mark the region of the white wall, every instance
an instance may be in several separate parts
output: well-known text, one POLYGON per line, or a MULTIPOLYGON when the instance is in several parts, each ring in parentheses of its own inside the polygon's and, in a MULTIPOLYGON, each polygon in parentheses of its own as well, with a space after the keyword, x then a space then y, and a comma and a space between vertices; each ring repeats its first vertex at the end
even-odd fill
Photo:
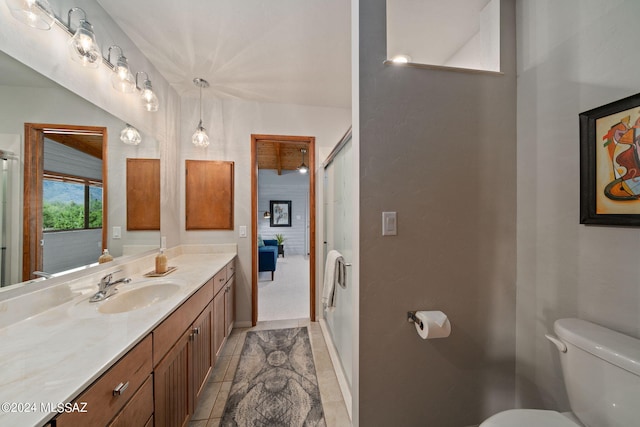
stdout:
POLYGON ((640 229, 631 227, 589 226, 579 225, 579 113, 637 93, 640 57, 634 53, 640 2, 633 0, 519 0, 517 4, 518 78, 518 184, 517 353, 517 404, 528 407, 545 407, 562 410, 569 410, 556 349, 543 336, 552 331, 553 322, 558 318, 579 317, 640 338, 640 266, 637 249, 640 243, 640 229))
MULTIPOLYGON (((333 147, 340 139, 351 124, 351 110, 347 109, 253 102, 254 101, 203 99, 203 124, 209 133, 212 145, 202 150, 191 143, 191 136, 199 120, 199 102, 197 98, 183 98, 181 109, 182 113, 180 146, 180 194, 178 199, 180 204, 180 241, 184 244, 211 243, 238 243, 238 250, 236 308, 237 322, 251 322, 251 238, 238 238, 238 226, 247 225, 247 235, 251 237, 251 167, 250 162, 251 134, 316 136, 316 157, 321 147, 333 147), (235 231, 186 231, 184 217, 184 163, 185 159, 235 161, 234 216, 235 231)), ((321 263, 322 246, 321 233, 317 233, 316 245, 318 257, 317 266, 321 263)), ((323 182, 316 181, 316 193, 323 182)), ((317 218, 318 224, 322 218, 317 218)))
POLYGON ((276 234, 282 234, 286 239, 284 243, 285 255, 306 255, 308 246, 307 241, 309 237, 308 233, 309 219, 309 174, 301 174, 296 171, 282 171, 282 175, 278 175, 276 170, 268 170, 260 169, 258 177, 258 233, 265 239, 274 239, 276 234), (262 218, 263 213, 269 210, 271 200, 286 200, 291 201, 291 227, 270 227, 270 220, 262 218))

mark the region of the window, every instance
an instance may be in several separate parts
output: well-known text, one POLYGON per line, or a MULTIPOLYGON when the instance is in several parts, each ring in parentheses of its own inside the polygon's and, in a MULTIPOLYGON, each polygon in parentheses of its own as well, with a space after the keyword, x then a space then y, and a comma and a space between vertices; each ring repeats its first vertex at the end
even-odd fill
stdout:
POLYGON ((69 176, 55 173, 45 172, 43 176, 43 232, 50 232, 89 229, 98 229, 102 227, 102 182, 86 178, 69 176))

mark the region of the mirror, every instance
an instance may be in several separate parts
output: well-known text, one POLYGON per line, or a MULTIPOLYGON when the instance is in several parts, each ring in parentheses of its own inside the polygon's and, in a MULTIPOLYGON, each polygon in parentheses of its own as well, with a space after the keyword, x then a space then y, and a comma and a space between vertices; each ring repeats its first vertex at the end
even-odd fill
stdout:
MULTIPOLYGON (((23 215, 24 196, 22 192, 25 166, 29 152, 25 144, 25 123, 63 124, 69 127, 91 127, 104 128, 106 136, 106 146, 101 148, 105 153, 107 169, 108 183, 102 190, 106 196, 104 203, 106 214, 104 220, 107 226, 91 244, 96 253, 83 260, 78 259, 69 248, 69 244, 63 244, 58 251, 63 255, 47 273, 58 275, 69 269, 74 269, 96 262, 104 246, 115 257, 143 252, 159 247, 160 230, 128 231, 126 219, 126 163, 128 158, 159 158, 159 143, 147 134, 142 134, 142 143, 136 146, 126 145, 119 140, 120 132, 127 122, 110 114, 71 92, 0 51, 0 157, 2 168, 0 175, 0 239, 2 250, 0 254, 0 289, 24 280, 22 255, 25 239, 23 215)), ((63 152, 62 157, 71 158, 69 145, 55 142, 62 146, 53 149, 63 152)), ((63 233, 74 234, 77 230, 51 230, 58 239, 63 233)), ((99 224, 90 225, 94 232, 99 224)), ((50 234, 42 239, 45 245, 50 234)), ((69 171, 68 176, 77 175, 69 171)), ((89 194, 96 193, 95 187, 89 194)), ((45 262, 43 266, 52 265, 45 262)))

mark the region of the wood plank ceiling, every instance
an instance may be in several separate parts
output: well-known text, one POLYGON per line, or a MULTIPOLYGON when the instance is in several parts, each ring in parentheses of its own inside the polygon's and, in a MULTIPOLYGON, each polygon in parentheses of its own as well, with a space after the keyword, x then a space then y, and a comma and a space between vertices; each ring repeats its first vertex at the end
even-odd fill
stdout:
MULTIPOLYGON (((269 141, 261 140, 257 146, 258 169, 268 169, 277 170, 279 175, 284 170, 295 170, 303 163, 301 149, 308 149, 307 144, 298 144, 289 142, 269 141)), ((304 162, 308 167, 309 163, 309 155, 308 151, 304 155, 304 162)))

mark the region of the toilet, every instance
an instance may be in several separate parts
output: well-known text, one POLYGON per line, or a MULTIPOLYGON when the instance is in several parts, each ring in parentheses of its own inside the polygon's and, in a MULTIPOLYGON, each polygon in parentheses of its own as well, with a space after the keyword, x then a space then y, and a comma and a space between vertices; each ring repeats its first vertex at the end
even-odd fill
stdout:
POLYGON ((563 413, 547 410, 517 409, 501 412, 484 421, 479 427, 626 427, 640 425, 640 340, 625 335, 581 319, 558 319, 554 324, 554 330, 557 336, 546 335, 556 346, 560 353, 561 367, 572 413, 563 413))

